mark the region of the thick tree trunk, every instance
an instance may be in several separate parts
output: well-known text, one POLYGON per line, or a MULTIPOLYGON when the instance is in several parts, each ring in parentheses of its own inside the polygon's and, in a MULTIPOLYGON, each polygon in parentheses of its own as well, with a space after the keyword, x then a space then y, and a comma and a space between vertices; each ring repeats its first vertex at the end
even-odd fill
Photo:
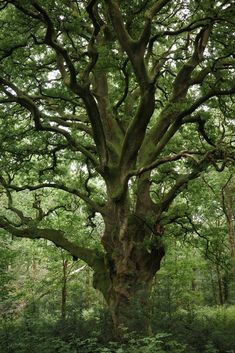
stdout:
POLYGON ((94 278, 94 286, 102 292, 109 307, 113 320, 115 335, 117 338, 121 338, 123 328, 141 333, 146 333, 148 329, 149 297, 152 281, 156 272, 159 270, 161 260, 164 255, 164 246, 163 246, 160 233, 154 232, 154 224, 151 224, 150 213, 148 213, 144 216, 135 212, 131 212, 127 201, 121 202, 110 202, 109 208, 109 213, 105 219, 105 230, 102 242, 107 254, 106 264, 105 262, 106 271, 96 272, 94 278))
MULTIPOLYGON (((109 264, 107 271, 109 274, 109 282, 107 286, 105 286, 106 291, 103 293, 105 297, 112 316, 115 336, 118 338, 122 337, 122 332, 124 328, 130 331, 135 331, 141 333, 147 333, 149 321, 149 297, 153 278, 156 272, 160 267, 160 262, 164 254, 163 248, 156 249, 155 253, 152 252, 151 255, 146 251, 134 248, 129 243, 129 247, 125 245, 127 249, 117 255, 115 254, 109 264), (138 256, 138 262, 136 260, 138 256)), ((99 283, 95 286, 99 289, 99 283)))

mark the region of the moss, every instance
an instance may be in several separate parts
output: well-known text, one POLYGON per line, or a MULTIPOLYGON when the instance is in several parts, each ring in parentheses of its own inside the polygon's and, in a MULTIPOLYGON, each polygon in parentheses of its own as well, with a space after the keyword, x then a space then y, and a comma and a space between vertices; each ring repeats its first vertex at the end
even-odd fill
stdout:
POLYGON ((152 160, 154 155, 155 155, 156 147, 154 143, 148 139, 147 143, 144 143, 143 146, 140 151, 139 156, 138 169, 139 169, 149 164, 152 160))
POLYGON ((120 170, 118 166, 114 165, 116 166, 110 166, 107 172, 106 180, 108 187, 108 191, 110 198, 111 198, 116 201, 119 201, 122 197, 124 193, 125 189, 125 187, 122 181, 121 180, 120 170))
POLYGON ((93 287, 101 292, 106 300, 107 302, 108 300, 108 295, 111 284, 110 275, 110 261, 107 259, 109 258, 105 258, 101 261, 97 262, 93 276, 93 287))
POLYGON ((101 292, 106 300, 108 300, 108 294, 111 284, 111 282, 109 276, 109 271, 107 270, 103 271, 95 271, 93 275, 93 287, 101 292))

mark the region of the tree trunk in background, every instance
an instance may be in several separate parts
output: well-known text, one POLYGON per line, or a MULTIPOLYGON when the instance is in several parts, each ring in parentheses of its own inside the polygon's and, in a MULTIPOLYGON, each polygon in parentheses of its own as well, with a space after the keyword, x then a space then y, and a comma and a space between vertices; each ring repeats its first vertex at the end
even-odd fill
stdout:
POLYGON ((232 194, 232 190, 228 193, 227 198, 227 219, 228 231, 229 241, 231 253, 232 270, 233 274, 233 279, 235 282, 235 231, 234 218, 233 205, 234 199, 233 201, 234 195, 232 194))
POLYGON ((67 311, 67 277, 68 261, 67 259, 63 259, 62 268, 63 272, 62 279, 61 299, 61 319, 64 320, 66 319, 67 311))
POLYGON ((218 264, 216 264, 217 283, 218 293, 218 300, 220 305, 223 305, 224 303, 224 298, 223 287, 223 283, 221 274, 218 264))
POLYGON ((212 267, 210 265, 209 273, 210 271, 210 276, 211 288, 213 300, 213 304, 215 304, 216 306, 217 302, 217 298, 216 287, 213 276, 214 271, 212 267))

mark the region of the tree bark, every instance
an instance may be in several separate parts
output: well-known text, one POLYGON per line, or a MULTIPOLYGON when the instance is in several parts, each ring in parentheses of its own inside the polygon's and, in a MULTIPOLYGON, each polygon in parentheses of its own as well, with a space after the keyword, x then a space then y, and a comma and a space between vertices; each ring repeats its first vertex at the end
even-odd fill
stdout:
POLYGON ((231 263, 232 267, 233 279, 235 282, 235 229, 234 220, 233 203, 234 205, 233 196, 233 191, 231 190, 229 190, 227 197, 227 216, 228 234, 230 247, 231 253, 231 263))
POLYGON ((67 259, 63 259, 62 267, 63 271, 62 280, 61 297, 61 319, 64 321, 66 319, 67 311, 67 278, 68 274, 67 273, 68 265, 68 261, 67 259))
POLYGON ((220 269, 218 264, 216 264, 216 271, 217 279, 218 293, 218 297, 219 305, 224 305, 224 300, 223 285, 220 269))
POLYGON ((105 298, 112 316, 114 327, 115 338, 120 339, 124 328, 130 331, 135 331, 141 333, 147 333, 148 329, 149 305, 149 299, 152 282, 156 272, 159 270, 161 260, 165 253, 160 234, 155 233, 153 239, 154 225, 154 220, 149 219, 151 213, 147 207, 145 215, 132 210, 127 197, 117 202, 109 200, 108 213, 105 218, 105 231, 102 240, 103 245, 106 251, 107 255, 105 263, 106 269, 105 273, 96 271, 94 277, 94 287, 100 290, 105 298))

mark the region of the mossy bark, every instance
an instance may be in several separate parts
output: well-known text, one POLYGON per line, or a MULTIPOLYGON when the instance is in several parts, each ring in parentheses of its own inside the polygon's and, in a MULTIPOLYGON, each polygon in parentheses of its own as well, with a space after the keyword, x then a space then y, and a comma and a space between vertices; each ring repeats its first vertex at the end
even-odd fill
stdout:
POLYGON ((105 218, 105 231, 102 240, 103 245, 107 255, 104 265, 106 270, 97 271, 94 276, 94 286, 102 292, 112 315, 115 336, 118 338, 122 337, 122 332, 123 328, 141 333, 146 333, 148 329, 149 296, 153 279, 155 274, 159 270, 161 260, 164 255, 164 248, 160 234, 155 233, 153 242, 153 233, 154 223, 151 225, 150 207, 147 207, 145 214, 132 211, 127 198, 125 200, 109 202, 108 212, 105 218))

